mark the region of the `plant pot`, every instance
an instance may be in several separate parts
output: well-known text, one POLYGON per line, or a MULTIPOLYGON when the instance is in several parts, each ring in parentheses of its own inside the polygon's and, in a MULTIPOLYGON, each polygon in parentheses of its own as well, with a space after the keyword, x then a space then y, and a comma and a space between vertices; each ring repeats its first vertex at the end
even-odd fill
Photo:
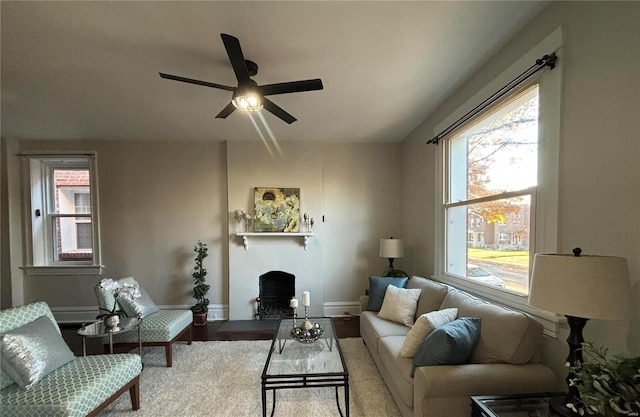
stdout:
POLYGON ((207 323, 207 312, 201 313, 193 312, 193 325, 198 327, 205 326, 207 323))

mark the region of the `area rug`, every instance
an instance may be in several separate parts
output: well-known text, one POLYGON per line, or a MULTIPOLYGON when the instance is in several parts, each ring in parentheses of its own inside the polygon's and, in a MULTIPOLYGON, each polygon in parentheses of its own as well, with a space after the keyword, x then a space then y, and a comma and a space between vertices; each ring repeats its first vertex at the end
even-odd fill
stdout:
MULTIPOLYGON (((143 357, 144 369, 141 375, 141 409, 133 412, 128 393, 123 395, 99 416, 106 417, 214 416, 255 417, 262 415, 261 391, 261 376, 271 341, 209 341, 205 342, 195 342, 191 345, 179 344, 174 346, 173 368, 165 368, 164 350, 160 348, 145 348, 143 357)), ((350 416, 355 417, 399 417, 400 413, 361 338, 344 338, 340 343, 349 372, 350 392, 350 416)), ((335 398, 335 388, 282 389, 277 392, 275 416, 312 416, 322 417, 339 415, 335 398)), ((341 404, 344 412, 343 390, 339 389, 341 404)), ((271 405, 271 392, 268 392, 268 404, 271 405)))

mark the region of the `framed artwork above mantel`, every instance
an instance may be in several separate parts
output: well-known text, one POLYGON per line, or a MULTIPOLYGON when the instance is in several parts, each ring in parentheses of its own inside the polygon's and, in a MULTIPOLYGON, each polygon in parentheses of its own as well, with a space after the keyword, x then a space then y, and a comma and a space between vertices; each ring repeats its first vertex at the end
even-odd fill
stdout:
POLYGON ((254 232, 283 233, 296 233, 300 232, 300 188, 259 187, 254 187, 255 211, 253 225, 254 232))

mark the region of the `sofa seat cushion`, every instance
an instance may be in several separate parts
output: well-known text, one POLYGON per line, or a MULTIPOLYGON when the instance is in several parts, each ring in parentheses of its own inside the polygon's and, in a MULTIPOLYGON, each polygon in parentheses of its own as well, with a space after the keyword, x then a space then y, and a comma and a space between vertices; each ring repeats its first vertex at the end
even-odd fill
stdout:
POLYGON ((469 361, 471 363, 494 363, 525 364, 529 362, 535 352, 542 337, 542 325, 523 313, 507 309, 476 298, 461 291, 450 289, 442 304, 442 309, 449 308, 458 308, 458 317, 476 317, 482 320, 480 337, 469 361))
MULTIPOLYGON (((190 310, 163 310, 146 317, 142 320, 141 326, 142 342, 170 342, 182 331, 187 327, 191 325, 193 318, 190 310)), ((138 343, 138 331, 131 331, 113 336, 114 343, 138 343)), ((108 338, 103 338, 103 343, 108 343, 108 338)))
POLYGON ((416 318, 424 314, 432 311, 439 310, 442 303, 448 291, 448 286, 422 277, 414 276, 406 283, 405 289, 421 289, 421 293, 416 310, 416 318))
POLYGON ((141 372, 142 368, 140 355, 124 354, 113 355, 94 355, 76 358, 71 362, 59 368, 45 377, 38 383, 28 390, 22 389, 15 384, 0 391, 0 401, 3 417, 84 417, 114 394, 141 372))
POLYGON ((360 318, 360 327, 361 335, 370 348, 377 353, 379 339, 388 336, 406 336, 410 329, 402 324, 377 317, 377 313, 372 311, 362 311, 360 318))
POLYGON ((412 370, 413 364, 412 359, 402 357, 400 354, 404 341, 405 337, 401 336, 388 336, 380 339, 378 343, 378 352, 381 364, 385 367, 393 382, 392 383, 400 394, 404 403, 409 407, 413 409, 413 400, 414 394, 413 379, 410 375, 412 370))

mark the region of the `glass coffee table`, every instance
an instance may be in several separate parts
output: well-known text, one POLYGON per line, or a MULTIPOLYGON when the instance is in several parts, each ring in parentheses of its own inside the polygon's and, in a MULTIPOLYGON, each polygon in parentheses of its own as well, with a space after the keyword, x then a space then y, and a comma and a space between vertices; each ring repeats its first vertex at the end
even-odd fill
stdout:
POLYGON ((137 318, 128 318, 126 317, 121 319, 119 326, 116 330, 108 328, 102 320, 86 325, 84 324, 77 332, 78 335, 82 336, 83 354, 86 357, 86 338, 108 337, 109 339, 110 353, 113 354, 113 335, 128 332, 137 329, 138 331, 138 337, 140 356, 142 356, 142 347, 141 328, 140 324, 141 320, 137 318))
POLYGON ((567 395, 564 393, 555 392, 553 393, 545 393, 524 395, 498 396, 471 396, 471 417, 554 417, 559 416, 550 407, 551 400, 561 400, 567 395))
POLYGON ((276 408, 276 391, 280 389, 287 389, 335 387, 336 403, 340 416, 344 416, 340 405, 339 388, 343 386, 345 415, 349 417, 349 375, 331 318, 313 318, 309 321, 318 323, 324 331, 324 335, 314 342, 306 344, 293 339, 290 334, 293 327, 293 322, 290 318, 281 320, 271 346, 262 375, 262 411, 263 417, 267 417, 267 391, 272 391, 273 402, 270 415, 273 416, 276 408))

